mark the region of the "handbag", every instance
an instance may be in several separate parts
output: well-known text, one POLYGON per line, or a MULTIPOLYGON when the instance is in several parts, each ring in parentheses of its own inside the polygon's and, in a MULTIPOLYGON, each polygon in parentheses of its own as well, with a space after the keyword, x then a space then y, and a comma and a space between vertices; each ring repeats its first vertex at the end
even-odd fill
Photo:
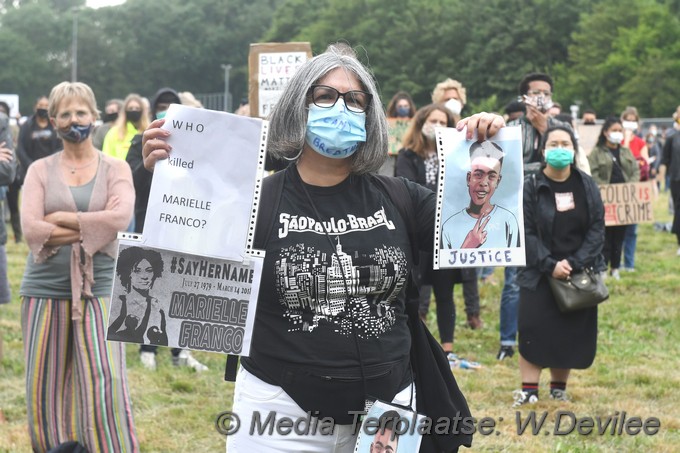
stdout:
POLYGON ((609 295, 608 289, 604 283, 601 275, 588 267, 579 272, 574 272, 571 276, 566 279, 557 279, 551 276, 549 278, 549 283, 556 303, 559 309, 563 313, 567 313, 593 307, 608 299, 609 295))

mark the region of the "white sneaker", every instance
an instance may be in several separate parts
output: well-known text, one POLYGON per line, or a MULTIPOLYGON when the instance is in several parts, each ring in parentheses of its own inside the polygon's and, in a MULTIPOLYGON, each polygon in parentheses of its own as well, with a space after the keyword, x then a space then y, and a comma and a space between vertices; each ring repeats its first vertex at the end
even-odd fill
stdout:
POLYGON ((522 390, 515 390, 512 394, 514 401, 512 408, 518 407, 525 404, 535 404, 538 400, 538 396, 529 393, 522 390))
POLYGON ((156 357, 155 353, 147 351, 141 351, 140 354, 140 360, 145 369, 152 370, 156 370, 156 357))
POLYGON ((676 253, 677 256, 680 256, 680 247, 679 247, 676 253))
POLYGON ((611 272, 611 276, 616 280, 620 280, 620 274, 619 269, 612 269, 611 272))
POLYGON ((201 363, 196 359, 193 356, 190 351, 182 350, 179 354, 177 362, 175 364, 178 366, 187 366, 193 369, 198 372, 209 370, 207 366, 201 363))

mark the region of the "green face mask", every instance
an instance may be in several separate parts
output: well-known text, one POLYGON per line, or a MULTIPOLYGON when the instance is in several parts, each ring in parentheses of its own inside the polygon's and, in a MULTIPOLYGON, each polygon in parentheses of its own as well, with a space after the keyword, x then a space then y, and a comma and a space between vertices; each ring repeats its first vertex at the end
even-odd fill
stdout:
POLYGON ((165 111, 157 112, 156 113, 156 119, 164 119, 167 113, 167 110, 163 110, 165 111))
POLYGON ((565 168, 573 163, 574 159, 574 151, 569 149, 561 148, 553 148, 551 149, 547 149, 545 153, 545 159, 547 164, 556 169, 560 170, 565 168))

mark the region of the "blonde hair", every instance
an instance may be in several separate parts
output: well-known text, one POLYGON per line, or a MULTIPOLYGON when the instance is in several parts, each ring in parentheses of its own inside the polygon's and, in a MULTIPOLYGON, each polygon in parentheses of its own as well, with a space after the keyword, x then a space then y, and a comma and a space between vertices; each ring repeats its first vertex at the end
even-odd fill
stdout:
POLYGON ((96 100, 92 89, 87 85, 81 82, 70 82, 64 81, 53 87, 48 99, 49 104, 48 109, 48 113, 51 118, 56 118, 57 110, 62 101, 68 98, 77 98, 85 102, 93 115, 95 120, 99 118, 99 113, 96 106, 96 100))
POLYGON ((127 132, 127 119, 126 110, 131 101, 135 101, 141 106, 141 114, 139 122, 139 127, 137 127, 138 132, 143 132, 148 127, 149 121, 149 110, 148 103, 139 95, 135 93, 130 93, 125 99, 123 103, 123 109, 119 114, 115 126, 120 141, 124 139, 127 132))
POLYGON ((621 114, 621 120, 624 120, 625 117, 630 116, 635 116, 636 120, 634 121, 639 121, 640 117, 637 109, 633 106, 627 106, 623 111, 621 114))
POLYGON ((195 97, 191 92, 185 91, 187 92, 182 92, 178 93, 179 98, 182 105, 199 108, 204 108, 203 104, 198 100, 195 97))
POLYGON ((466 90, 461 83, 456 80, 450 79, 452 78, 448 78, 442 82, 438 83, 435 87, 432 93, 432 103, 440 103, 444 102, 443 98, 444 94, 447 90, 454 89, 458 92, 459 97, 462 104, 465 105, 467 104, 466 99, 466 90))

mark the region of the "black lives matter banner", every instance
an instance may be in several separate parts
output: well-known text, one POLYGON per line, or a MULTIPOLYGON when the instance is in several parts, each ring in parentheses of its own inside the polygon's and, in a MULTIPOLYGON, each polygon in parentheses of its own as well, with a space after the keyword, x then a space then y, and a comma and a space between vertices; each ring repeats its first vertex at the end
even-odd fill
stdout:
POLYGON ((264 118, 269 116, 291 78, 300 66, 312 57, 311 45, 307 42, 290 42, 288 43, 254 43, 250 44, 249 61, 249 94, 250 116, 264 118))
POLYGON ((111 340, 248 356, 259 287, 262 260, 256 259, 241 261, 223 260, 143 246, 139 241, 121 240, 117 262, 109 317, 107 339, 111 340))

